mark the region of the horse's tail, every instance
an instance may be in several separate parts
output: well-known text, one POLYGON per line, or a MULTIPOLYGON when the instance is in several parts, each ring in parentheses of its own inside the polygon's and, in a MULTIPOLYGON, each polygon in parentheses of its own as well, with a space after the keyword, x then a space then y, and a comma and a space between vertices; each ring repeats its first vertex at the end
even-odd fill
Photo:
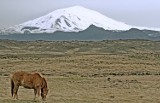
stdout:
POLYGON ((13 79, 11 77, 11 94, 13 98, 14 85, 13 79))

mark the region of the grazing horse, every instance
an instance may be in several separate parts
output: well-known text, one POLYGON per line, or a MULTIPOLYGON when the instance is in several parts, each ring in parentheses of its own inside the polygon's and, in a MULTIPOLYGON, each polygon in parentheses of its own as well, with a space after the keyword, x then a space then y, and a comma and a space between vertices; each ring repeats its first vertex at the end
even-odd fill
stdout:
POLYGON ((41 96, 44 101, 46 98, 46 96, 48 92, 47 83, 45 79, 46 78, 41 77, 39 73, 36 73, 32 74, 22 71, 18 71, 20 72, 16 72, 11 75, 11 92, 13 99, 18 99, 18 95, 17 94, 19 87, 19 86, 23 86, 24 88, 33 89, 34 89, 34 93, 35 97, 34 99, 36 99, 36 96, 37 94, 39 99, 40 95, 40 90, 41 92, 41 96))

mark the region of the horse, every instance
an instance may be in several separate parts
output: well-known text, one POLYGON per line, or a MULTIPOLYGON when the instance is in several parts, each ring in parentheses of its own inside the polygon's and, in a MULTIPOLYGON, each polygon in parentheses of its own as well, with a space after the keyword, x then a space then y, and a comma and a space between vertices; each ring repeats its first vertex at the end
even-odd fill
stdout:
POLYGON ((11 76, 10 80, 11 78, 11 94, 13 99, 18 99, 18 94, 17 94, 19 87, 19 86, 23 86, 25 88, 30 89, 34 89, 34 100, 36 100, 36 99, 37 94, 39 99, 40 97, 40 90, 41 92, 42 101, 43 100, 45 101, 46 99, 46 95, 47 97, 48 91, 47 82, 45 78, 43 77, 38 73, 33 73, 33 74, 25 72, 26 71, 19 71, 17 72, 16 72, 12 74, 11 74, 10 78, 11 76))

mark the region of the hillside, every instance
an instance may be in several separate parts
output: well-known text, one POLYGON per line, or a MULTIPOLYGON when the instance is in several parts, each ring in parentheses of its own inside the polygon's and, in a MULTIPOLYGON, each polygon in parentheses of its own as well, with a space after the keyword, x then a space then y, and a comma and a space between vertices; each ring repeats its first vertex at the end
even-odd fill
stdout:
POLYGON ((105 54, 117 54, 122 53, 126 54, 131 53, 158 53, 160 49, 160 42, 158 41, 140 40, 112 40, 94 41, 53 41, 44 41, 40 40, 36 41, 22 41, 4 40, 0 40, 0 44, 1 54, 16 53, 21 54, 32 53, 33 52, 38 54, 39 53, 43 53, 45 54, 50 53, 52 54, 57 53, 66 54, 72 51, 74 53, 83 53, 88 54, 92 53, 105 54))
POLYGON ((141 30, 134 28, 131 29, 126 31, 119 31, 105 30, 101 28, 97 28, 96 26, 91 25, 90 27, 83 31, 75 33, 76 32, 66 32, 58 31, 54 33, 42 33, 24 34, 16 34, 4 35, 0 35, 0 39, 7 39, 11 40, 26 41, 42 40, 51 41, 63 41, 78 40, 82 41, 87 40, 111 40, 128 39, 139 39, 156 40, 160 40, 160 32, 156 31, 146 30, 141 30))

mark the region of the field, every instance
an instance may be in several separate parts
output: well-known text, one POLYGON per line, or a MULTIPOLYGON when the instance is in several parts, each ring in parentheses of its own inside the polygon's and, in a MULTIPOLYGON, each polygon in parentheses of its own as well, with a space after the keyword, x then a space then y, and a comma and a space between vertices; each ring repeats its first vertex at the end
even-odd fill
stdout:
POLYGON ((31 72, 38 72, 42 74, 47 79, 49 88, 49 93, 47 99, 44 103, 160 103, 160 41, 136 40, 128 40, 86 41, 20 41, 0 40, 0 103, 29 103, 44 102, 42 101, 33 101, 34 95, 33 90, 26 89, 22 87, 19 90, 19 100, 15 101, 11 99, 10 88, 10 79, 9 77, 10 73, 21 70, 31 72))

